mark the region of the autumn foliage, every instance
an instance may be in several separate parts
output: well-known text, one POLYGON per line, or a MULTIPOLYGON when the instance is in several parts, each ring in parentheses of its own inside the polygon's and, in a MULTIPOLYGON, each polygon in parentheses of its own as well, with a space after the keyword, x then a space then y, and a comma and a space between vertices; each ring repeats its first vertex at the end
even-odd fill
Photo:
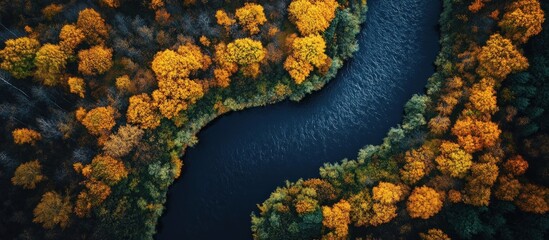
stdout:
POLYGON ((25 37, 20 38, 12 39, 5 41, 5 48, 0 51, 0 68, 10 73, 13 77, 18 78, 24 78, 30 76, 32 76, 35 64, 34 65, 34 60, 36 53, 40 47, 40 43, 36 40, 31 38, 25 37))
POLYGON ((66 228, 68 225, 70 220, 70 216, 72 212, 72 207, 69 196, 64 197, 57 193, 52 191, 44 193, 40 201, 40 202, 33 211, 34 215, 33 222, 42 224, 43 227, 49 229, 53 228, 58 225, 62 228, 66 228))
POLYGON ((433 189, 425 186, 414 188, 406 203, 408 214, 413 218, 418 218, 427 219, 433 216, 441 210, 442 206, 441 196, 433 189))
POLYGON ((23 187, 25 189, 34 189, 36 186, 36 184, 46 179, 42 172, 42 166, 38 160, 33 160, 19 165, 15 171, 14 177, 10 180, 14 185, 23 187))
POLYGON ((12 133, 13 138, 15 144, 34 144, 39 140, 42 138, 40 133, 34 130, 25 128, 20 128, 22 129, 15 129, 12 133))

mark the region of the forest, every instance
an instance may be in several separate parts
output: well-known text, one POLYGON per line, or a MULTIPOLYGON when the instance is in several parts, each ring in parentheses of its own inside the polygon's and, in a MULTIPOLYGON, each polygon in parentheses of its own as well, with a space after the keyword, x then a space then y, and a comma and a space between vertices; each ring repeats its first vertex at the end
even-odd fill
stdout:
POLYGON ((251 216, 252 229, 255 239, 527 239, 546 239, 549 226, 549 130, 548 110, 549 98, 549 33, 543 29, 549 29, 544 12, 549 11, 549 2, 534 0, 493 1, 489 0, 444 0, 440 20, 441 50, 435 63, 438 71, 427 81, 426 94, 413 96, 405 105, 402 124, 391 129, 380 145, 369 145, 359 150, 356 159, 324 164, 319 171, 320 177, 289 182, 274 191, 251 216))
POLYGON ((329 81, 358 48, 356 38, 367 9, 365 0, 273 0, 261 1, 183 0, 50 0, 42 1, 20 0, 0 0, 0 151, 0 239, 152 239, 163 211, 168 188, 181 174, 185 149, 198 143, 196 135, 208 122, 225 113, 287 100, 299 101, 307 94, 320 89, 329 81))

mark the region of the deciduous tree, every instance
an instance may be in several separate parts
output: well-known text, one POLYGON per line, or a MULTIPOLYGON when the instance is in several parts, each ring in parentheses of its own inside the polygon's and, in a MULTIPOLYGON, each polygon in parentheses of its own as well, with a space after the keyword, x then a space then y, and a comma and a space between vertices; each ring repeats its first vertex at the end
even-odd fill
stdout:
POLYGON ((113 64, 112 57, 112 49, 104 47, 105 46, 95 46, 89 49, 80 51, 78 55, 79 60, 78 69, 82 74, 91 76, 105 73, 105 72, 111 68, 113 64))
POLYGON ((107 107, 98 107, 93 109, 86 113, 85 117, 81 121, 83 125, 87 128, 90 133, 94 135, 108 134, 110 131, 116 124, 114 116, 115 112, 114 108, 109 106, 107 107))
POLYGON ((267 20, 265 16, 263 7, 259 4, 251 3, 246 3, 243 7, 236 9, 236 17, 239 24, 243 26, 245 30, 247 30, 251 35, 259 33, 259 27, 264 24, 267 20))
POLYGON ((33 72, 35 66, 34 61, 36 54, 40 47, 40 43, 36 39, 25 37, 20 37, 22 38, 10 39, 5 42, 5 48, 0 51, 0 68, 10 73, 13 77, 18 78, 23 78, 27 77, 32 76, 33 72))
POLYGON ((418 218, 427 219, 433 216, 440 211, 442 207, 442 203, 440 194, 433 189, 425 186, 420 187, 416 187, 412 192, 408 199, 406 206, 409 214, 412 218, 418 218))
POLYGON ((72 207, 69 196, 62 197, 61 195, 53 191, 48 192, 44 193, 39 203, 33 211, 34 215, 33 222, 42 224, 43 227, 47 229, 51 229, 58 225, 62 228, 66 228, 68 226, 70 218, 70 214, 72 213, 72 207))
POLYGON ((44 175, 42 175, 42 166, 38 160, 34 160, 22 164, 18 166, 15 172, 14 176, 11 180, 12 184, 16 186, 21 186, 25 189, 34 189, 36 186, 36 184, 46 179, 44 175))
POLYGON ((345 238, 348 234, 348 226, 350 222, 350 215, 351 207, 349 203, 345 200, 341 200, 335 204, 331 207, 324 206, 322 209, 323 216, 323 220, 322 222, 325 227, 329 228, 334 230, 334 233, 337 238, 345 238))
POLYGON ((59 45, 45 44, 38 51, 34 62, 37 68, 35 73, 35 77, 41 80, 44 85, 49 86, 55 86, 61 82, 61 76, 65 68, 68 55, 63 51, 59 45))
POLYGON ((130 97, 129 102, 129 106, 126 114, 128 123, 140 125, 139 126, 144 129, 154 129, 160 125, 160 116, 153 104, 152 99, 145 93, 141 94, 130 97))
POLYGON ((296 25, 302 36, 306 36, 312 34, 322 34, 329 26, 335 15, 335 11, 339 5, 337 1, 333 0, 293 0, 288 7, 289 17, 292 22, 296 25))
POLYGON ((519 0, 511 2, 499 24, 507 38, 523 43, 527 42, 530 37, 539 34, 542 29, 542 24, 545 20, 543 11, 538 0, 519 0))
POLYGON ((476 71, 482 77, 491 77, 500 81, 506 78, 508 74, 524 70, 529 67, 528 60, 518 51, 511 41, 496 33, 496 34, 491 35, 485 46, 483 46, 481 51, 478 56, 479 65, 476 71))
POLYGON ((78 28, 82 30, 82 31, 86 37, 86 41, 87 41, 91 44, 99 44, 103 43, 108 36, 108 28, 104 20, 98 12, 91 8, 87 8, 79 12, 78 20, 76 24, 78 28))
POLYGON ((12 132, 13 140, 14 138, 14 143, 19 145, 24 144, 29 144, 33 145, 39 140, 42 138, 40 133, 34 130, 26 128, 19 128, 21 129, 16 129, 12 132))

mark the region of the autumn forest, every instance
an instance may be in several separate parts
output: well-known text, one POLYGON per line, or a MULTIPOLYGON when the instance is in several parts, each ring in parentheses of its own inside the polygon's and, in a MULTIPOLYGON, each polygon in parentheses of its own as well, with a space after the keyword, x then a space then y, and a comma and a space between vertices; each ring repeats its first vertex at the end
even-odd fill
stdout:
MULTIPOLYGON (((181 0, 0 0, 0 233, 0 239, 153 239, 158 230, 159 219, 164 213, 170 187, 183 173, 185 152, 199 142, 197 134, 211 122, 225 114, 288 100, 298 102, 326 86, 359 48, 357 39, 368 14, 368 2, 364 0, 267 0, 261 1, 181 0)), ((549 228, 549 35, 545 12, 549 11, 549 3, 541 0, 441 0, 443 7, 439 20, 440 50, 434 64, 436 71, 428 80, 423 94, 416 94, 405 104, 402 123, 390 129, 380 145, 367 145, 352 159, 325 159, 317 177, 282 183, 250 214, 251 239, 547 239, 549 228)))

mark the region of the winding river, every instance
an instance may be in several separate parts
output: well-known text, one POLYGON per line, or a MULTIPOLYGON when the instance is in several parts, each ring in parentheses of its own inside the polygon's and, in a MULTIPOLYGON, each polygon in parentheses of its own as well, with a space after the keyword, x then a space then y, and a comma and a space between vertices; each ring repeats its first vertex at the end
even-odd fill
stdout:
POLYGON ((214 121, 198 135, 200 142, 193 148, 189 149, 184 157, 185 166, 181 178, 174 183, 169 192, 167 210, 161 220, 156 239, 251 239, 250 212, 257 211, 256 204, 264 201, 277 186, 283 185, 286 179, 294 181, 301 177, 305 178, 318 177, 318 168, 325 162, 336 161, 346 158, 354 158, 359 148, 367 144, 379 144, 389 128, 401 123, 404 103, 415 93, 422 93, 428 78, 434 71, 433 63, 439 50, 438 18, 441 11, 441 0, 368 0, 369 8, 366 22, 359 37, 360 49, 352 60, 346 63, 336 78, 321 90, 307 97, 299 103, 288 101, 260 108, 255 108, 229 114, 214 121))

